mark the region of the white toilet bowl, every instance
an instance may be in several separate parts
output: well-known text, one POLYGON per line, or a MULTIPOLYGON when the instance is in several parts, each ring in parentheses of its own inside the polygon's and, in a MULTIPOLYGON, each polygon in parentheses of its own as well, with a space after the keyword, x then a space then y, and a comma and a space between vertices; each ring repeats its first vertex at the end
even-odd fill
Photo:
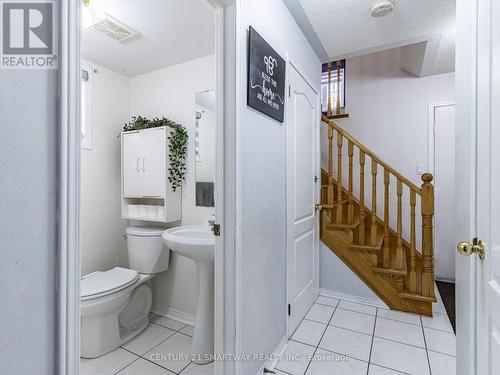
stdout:
POLYGON ((164 245, 161 235, 164 229, 159 228, 132 227, 127 229, 127 244, 129 255, 130 269, 116 267, 106 272, 95 272, 83 277, 81 283, 81 356, 85 358, 95 358, 113 350, 127 342, 145 329, 149 322, 148 318, 152 302, 152 292, 148 281, 157 273, 168 270, 169 251, 164 245))

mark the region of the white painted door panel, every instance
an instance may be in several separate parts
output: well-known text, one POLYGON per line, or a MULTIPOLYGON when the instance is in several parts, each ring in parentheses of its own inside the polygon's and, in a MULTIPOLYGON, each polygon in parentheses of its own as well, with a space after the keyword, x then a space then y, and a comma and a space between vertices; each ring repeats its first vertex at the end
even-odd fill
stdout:
POLYGON ((152 197, 161 197, 165 194, 166 162, 166 133, 165 128, 160 128, 156 129, 149 129, 141 132, 141 146, 142 152, 141 169, 142 173, 141 180, 141 190, 143 196, 152 197))
POLYGON ((476 210, 477 238, 485 242, 486 246, 486 257, 482 262, 476 255, 477 279, 476 289, 477 311, 477 374, 495 375, 500 374, 499 360, 500 356, 500 229, 500 106, 500 5, 497 0, 480 2, 479 9, 478 86, 476 176, 477 204, 476 210))
POLYGON ((291 335, 314 301, 319 292, 319 275, 318 260, 319 228, 318 217, 315 213, 314 206, 318 201, 319 186, 314 177, 320 175, 319 166, 319 122, 318 95, 295 68, 293 64, 289 64, 287 73, 290 87, 287 109, 286 125, 287 141, 287 290, 290 313, 288 323, 288 334, 291 335))
POLYGON ((141 159, 142 155, 140 149, 140 136, 138 132, 134 133, 128 133, 123 135, 123 156, 123 182, 124 196, 136 196, 140 195, 140 185, 141 159))

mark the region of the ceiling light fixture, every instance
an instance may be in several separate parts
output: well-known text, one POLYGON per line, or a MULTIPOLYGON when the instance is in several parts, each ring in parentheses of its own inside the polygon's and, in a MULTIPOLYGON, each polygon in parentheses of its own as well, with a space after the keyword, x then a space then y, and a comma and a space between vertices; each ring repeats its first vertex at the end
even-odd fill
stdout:
POLYGON ((378 18, 383 17, 389 14, 394 10, 395 6, 395 4, 393 0, 377 0, 371 9, 371 15, 374 17, 378 18))

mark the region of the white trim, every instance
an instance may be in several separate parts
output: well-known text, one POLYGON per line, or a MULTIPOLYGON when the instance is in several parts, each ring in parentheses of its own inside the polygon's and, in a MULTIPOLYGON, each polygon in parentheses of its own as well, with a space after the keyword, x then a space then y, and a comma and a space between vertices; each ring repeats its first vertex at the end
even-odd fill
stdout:
POLYGON ((289 340, 286 334, 280 341, 276 347, 273 351, 270 356, 270 359, 264 363, 257 373, 258 374, 263 374, 265 369, 273 371, 278 364, 280 360, 280 356, 283 354, 287 347, 289 340))
MULTIPOLYGON (((235 63, 235 118, 234 131, 235 171, 234 175, 235 197, 234 203, 235 227, 235 240, 234 244, 235 254, 235 273, 234 277, 235 287, 235 351, 236 355, 242 353, 242 348, 241 339, 242 335, 241 322, 241 308, 243 304, 241 290, 241 285, 242 265, 240 252, 242 247, 241 228, 241 224, 243 220, 241 211, 242 203, 242 161, 243 140, 241 136, 242 111, 237 109, 247 104, 243 101, 246 95, 245 84, 246 60, 241 57, 246 48, 246 27, 244 27, 244 18, 242 10, 242 0, 235 3, 235 56, 234 55, 235 63)), ((242 361, 235 361, 234 366, 234 374, 238 375, 242 373, 242 361)))
MULTIPOLYGON (((214 355, 223 354, 225 351, 224 339, 225 325, 224 313, 225 303, 224 293, 225 295, 225 259, 224 254, 225 222, 224 218, 225 202, 225 187, 224 180, 225 176, 224 127, 225 118, 224 111, 224 81, 224 51, 225 47, 224 38, 224 15, 225 13, 224 4, 217 0, 207 0, 215 9, 216 22, 215 35, 216 73, 216 161, 215 192, 216 205, 215 206, 215 220, 222 228, 220 237, 215 237, 214 261, 214 355)), ((214 368, 214 375, 223 375, 225 365, 224 361, 215 361, 214 368)))
MULTIPOLYGON (((290 271, 289 253, 288 249, 290 245, 290 241, 289 237, 290 231, 294 231, 293 226, 294 226, 289 207, 289 201, 290 197, 288 181, 288 165, 285 166, 286 196, 286 230, 285 237, 286 241, 285 256, 285 290, 286 296, 284 310, 286 325, 285 337, 290 338, 293 333, 290 328, 290 317, 288 314, 288 305, 291 304, 290 297, 290 287, 289 283, 291 270, 290 271)), ((290 57, 287 51, 286 56, 287 65, 286 70, 286 81, 285 86, 286 90, 290 90, 290 69, 293 68, 304 80, 313 91, 316 96, 316 108, 321 109, 320 96, 320 87, 316 86, 296 61, 290 57)), ((319 219, 319 215, 316 215, 315 222, 315 247, 317 251, 315 269, 316 267, 317 279, 313 281, 316 285, 315 288, 319 294, 319 253, 320 249, 319 230, 320 223, 319 219)), ((321 125, 319 115, 315 122, 316 132, 316 155, 315 166, 319 169, 315 172, 321 177, 320 132, 321 125)), ((287 95, 284 126, 285 126, 284 138, 285 150, 285 162, 287 165, 288 157, 290 152, 288 142, 289 131, 288 120, 288 107, 290 103, 291 96, 287 95)), ((321 194, 321 182, 316 185, 315 198, 318 202, 321 194)))
POLYGON ((196 315, 185 312, 175 309, 166 306, 158 303, 159 304, 154 304, 151 310, 154 314, 175 320, 190 326, 194 326, 196 319, 196 315))
POLYGON ((79 125, 80 117, 80 10, 81 2, 60 1, 59 5, 60 27, 59 31, 60 49, 59 61, 60 66, 59 75, 60 80, 59 95, 58 182, 58 217, 57 260, 58 264, 57 287, 57 350, 56 354, 57 374, 62 375, 79 375, 80 343, 80 269, 79 244, 79 226, 80 156, 80 129, 79 125))
POLYGON ((445 101, 443 102, 433 103, 429 104, 428 117, 428 171, 434 175, 435 171, 435 134, 434 130, 435 124, 435 109, 441 107, 451 106, 455 106, 455 101, 445 101))
MULTIPOLYGON (((457 241, 474 238, 476 234, 476 155, 477 149, 476 145, 478 85, 478 12, 479 2, 475 0, 462 0, 457 2, 456 11, 456 67, 455 84, 456 118, 455 122, 456 130, 456 171, 462 174, 462 182, 456 185, 455 191, 457 203, 457 209, 456 216, 462 219, 455 222, 455 231, 457 241)), ((474 257, 465 257, 457 256, 455 264, 456 284, 456 320, 457 336, 456 343, 457 375, 468 375, 476 373, 476 338, 475 334, 476 314, 476 267, 474 257)))
MULTIPOLYGON (((79 115, 80 105, 80 27, 80 12, 81 2, 71 2, 61 1, 60 7, 60 95, 59 176, 59 203, 60 221, 58 233, 58 318, 57 351, 58 375, 79 375, 80 348, 80 274, 79 239, 80 139, 79 115)), ((221 181, 217 194, 219 208, 216 208, 216 220, 223 225, 226 209, 224 202, 224 186, 229 186, 223 170, 225 165, 224 152, 225 143, 224 126, 226 121, 224 117, 224 64, 226 53, 224 48, 225 32, 224 8, 235 1, 217 0, 206 0, 216 9, 216 53, 223 56, 217 58, 217 71, 216 86, 218 93, 217 108, 220 114, 217 120, 217 138, 219 142, 218 157, 219 168, 217 178, 221 181)), ((231 280, 225 280, 224 276, 230 266, 226 266, 223 245, 225 236, 216 239, 215 254, 215 269, 219 271, 215 281, 216 292, 215 297, 216 324, 215 347, 218 352, 225 352, 225 336, 224 302, 225 290, 233 290, 231 280)), ((194 316, 172 309, 167 309, 166 315, 192 325, 194 320, 194 316)), ((224 361, 219 361, 215 366, 215 375, 224 375, 224 361)))
MULTIPOLYGON (((309 85, 316 95, 319 95, 321 86, 315 86, 312 80, 304 73, 305 69, 304 71, 301 66, 293 59, 289 57, 287 52, 287 59, 290 65, 292 65, 295 69, 302 77, 307 83, 309 85)), ((287 80, 287 86, 288 84, 288 78, 287 80)), ((320 82, 319 79, 318 82, 320 82)))
POLYGON ((362 297, 348 294, 338 291, 324 288, 320 288, 320 295, 323 296, 340 299, 356 303, 358 303, 386 309, 390 309, 382 300, 378 298, 362 297))

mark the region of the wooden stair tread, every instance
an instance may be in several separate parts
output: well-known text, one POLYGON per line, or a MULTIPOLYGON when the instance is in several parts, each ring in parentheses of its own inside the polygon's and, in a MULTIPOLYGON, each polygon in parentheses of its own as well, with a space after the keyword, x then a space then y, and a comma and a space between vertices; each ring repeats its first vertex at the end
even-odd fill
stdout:
MULTIPOLYGON (((365 244, 354 243, 349 246, 351 250, 361 250, 378 253, 382 248, 384 237, 383 231, 379 228, 377 232, 377 236, 376 241, 374 246, 369 243, 371 238, 371 226, 365 226, 365 244)), ((359 233, 357 237, 359 239, 359 233)), ((358 241, 357 239, 354 241, 358 241)))
MULTIPOLYGON (((384 252, 384 221, 377 215, 375 222, 377 233, 375 244, 371 246, 372 211, 365 204, 364 211, 364 226, 360 226, 361 222, 361 202, 349 193, 345 186, 342 186, 341 197, 341 204, 337 203, 339 188, 337 181, 322 170, 321 181, 321 199, 323 210, 320 216, 321 220, 321 239, 333 253, 337 255, 350 269, 392 309, 429 316, 432 316, 432 303, 436 300, 434 296, 421 296, 423 254, 417 249, 415 259, 416 282, 410 285, 411 277, 409 270, 409 264, 411 252, 409 243, 403 238, 399 264, 397 264, 397 252, 398 235, 393 227, 389 227, 389 267, 385 268, 381 264, 384 252), (364 227, 364 243, 359 242, 360 232, 364 227), (328 198, 332 199, 328 192, 333 193, 333 203, 329 205, 328 198), (340 215, 342 220, 341 224, 336 224, 337 215, 340 215), (352 224, 347 224, 348 215, 353 218, 352 224), (350 196, 352 200, 352 208, 349 207, 350 196), (341 216, 339 211, 341 206, 341 216)), ((369 174, 369 170, 365 170, 365 175, 369 174)))
POLYGON ((328 230, 329 229, 349 229, 353 230, 357 228, 358 227, 360 223, 360 219, 359 216, 357 217, 355 217, 352 224, 348 224, 344 223, 338 224, 332 223, 326 224, 328 230))
POLYGON ((422 295, 405 291, 403 292, 398 293, 402 298, 419 301, 431 302, 433 303, 437 302, 437 300, 435 296, 431 297, 422 296, 422 295))
POLYGON ((398 267, 396 254, 397 250, 396 248, 391 246, 390 251, 390 264, 388 268, 378 266, 374 267, 374 271, 383 274, 389 274, 399 276, 406 276, 408 272, 407 271, 407 267, 406 252, 403 248, 402 255, 403 260, 402 263, 403 268, 399 269, 398 267))

